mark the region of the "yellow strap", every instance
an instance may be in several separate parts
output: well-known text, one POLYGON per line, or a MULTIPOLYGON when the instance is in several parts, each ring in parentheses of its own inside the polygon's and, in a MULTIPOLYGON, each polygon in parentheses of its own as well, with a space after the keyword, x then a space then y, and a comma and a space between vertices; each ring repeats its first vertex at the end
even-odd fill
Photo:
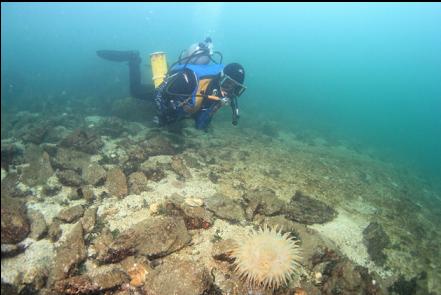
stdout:
POLYGON ((210 99, 208 95, 204 95, 201 93, 205 93, 208 86, 212 79, 204 79, 200 80, 198 85, 198 89, 195 96, 195 101, 194 106, 192 106, 188 105, 188 103, 191 99, 193 97, 190 97, 183 102, 182 104, 185 111, 189 113, 194 113, 198 111, 201 107, 203 100, 204 97, 208 97, 210 99))

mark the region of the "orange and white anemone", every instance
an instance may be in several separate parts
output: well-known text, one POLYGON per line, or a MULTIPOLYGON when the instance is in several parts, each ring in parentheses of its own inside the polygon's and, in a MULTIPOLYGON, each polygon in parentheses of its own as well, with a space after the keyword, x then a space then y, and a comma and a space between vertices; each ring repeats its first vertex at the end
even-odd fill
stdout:
POLYGON ((237 239, 234 247, 232 250, 232 256, 235 257, 235 271, 252 286, 275 289, 284 284, 287 284, 294 274, 300 272, 300 266, 299 262, 301 258, 298 241, 289 237, 289 233, 282 234, 281 230, 277 231, 277 228, 270 228, 266 225, 258 230, 252 230, 243 237, 237 239))

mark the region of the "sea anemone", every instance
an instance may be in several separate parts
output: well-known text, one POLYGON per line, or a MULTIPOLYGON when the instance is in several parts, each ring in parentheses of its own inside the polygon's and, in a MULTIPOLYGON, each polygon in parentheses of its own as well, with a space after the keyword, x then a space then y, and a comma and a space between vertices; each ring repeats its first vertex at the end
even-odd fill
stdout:
POLYGON ((277 228, 270 228, 266 225, 258 230, 253 230, 249 232, 243 237, 237 239, 231 254, 235 259, 235 271, 252 286, 275 289, 288 282, 294 273, 298 273, 300 269, 299 261, 301 260, 298 241, 291 238, 288 233, 282 234, 281 230, 277 231, 277 228))

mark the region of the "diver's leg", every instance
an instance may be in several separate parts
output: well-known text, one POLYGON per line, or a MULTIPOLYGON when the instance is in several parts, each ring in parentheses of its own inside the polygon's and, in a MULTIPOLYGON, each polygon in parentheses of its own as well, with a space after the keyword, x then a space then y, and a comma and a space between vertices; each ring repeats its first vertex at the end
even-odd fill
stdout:
POLYGON ((132 57, 138 55, 139 57, 139 52, 130 50, 130 51, 110 50, 100 50, 96 51, 97 55, 104 59, 111 61, 120 62, 129 61, 132 57))
POLYGON ((168 121, 167 114, 169 113, 169 109, 166 97, 164 96, 165 92, 164 92, 166 85, 167 84, 163 83, 156 90, 156 94, 152 97, 154 103, 156 107, 156 115, 153 120, 157 125, 162 126, 166 125, 168 121))
POLYGON ((141 72, 140 67, 141 59, 138 52, 132 56, 129 62, 129 72, 130 88, 130 92, 133 97, 145 100, 150 99, 154 96, 155 90, 153 84, 145 85, 141 83, 141 72))
POLYGON ((128 51, 106 50, 97 50, 97 55, 106 60, 115 61, 119 62, 128 61, 129 67, 130 91, 131 95, 136 98, 145 100, 151 98, 154 94, 154 89, 153 85, 145 85, 141 84, 141 74, 140 67, 141 59, 138 51, 128 51))

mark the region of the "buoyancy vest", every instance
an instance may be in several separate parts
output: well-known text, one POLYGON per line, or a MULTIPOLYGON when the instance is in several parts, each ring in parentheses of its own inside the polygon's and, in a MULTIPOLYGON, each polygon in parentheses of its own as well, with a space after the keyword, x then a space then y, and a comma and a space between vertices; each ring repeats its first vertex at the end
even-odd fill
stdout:
POLYGON ((182 106, 185 112, 191 114, 195 113, 200 110, 204 97, 207 93, 206 92, 207 88, 212 80, 223 70, 224 64, 195 65, 191 64, 186 65, 177 65, 172 68, 169 72, 177 72, 185 68, 190 69, 195 74, 196 80, 196 85, 195 89, 190 97, 189 97, 183 102, 182 106))

